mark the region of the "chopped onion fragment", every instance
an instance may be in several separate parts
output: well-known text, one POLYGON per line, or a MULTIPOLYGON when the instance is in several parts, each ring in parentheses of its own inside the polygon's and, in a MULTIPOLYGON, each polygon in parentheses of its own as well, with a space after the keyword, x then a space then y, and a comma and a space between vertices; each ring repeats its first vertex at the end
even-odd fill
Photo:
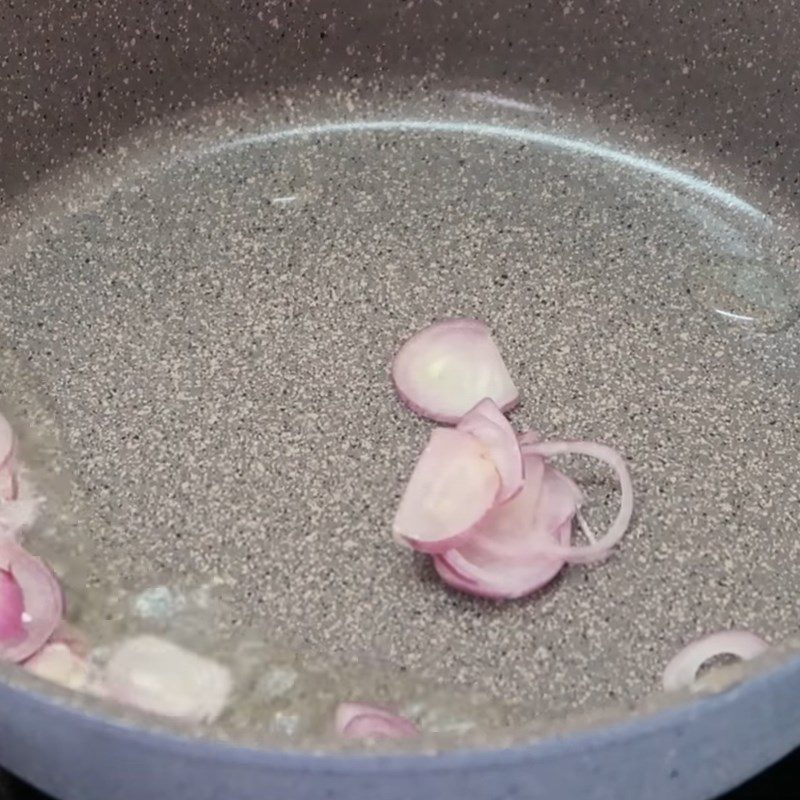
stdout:
POLYGON ((212 721, 220 715, 226 705, 231 689, 232 681, 230 671, 223 665, 155 636, 144 635, 127 640, 117 647, 110 657, 105 669, 105 685, 108 696, 120 702, 160 715, 197 722, 212 721))
POLYGON ((73 690, 88 691, 94 694, 101 694, 100 688, 94 680, 94 673, 88 660, 82 655, 72 650, 66 642, 50 642, 22 664, 26 670, 39 677, 73 690))
POLYGON ((0 413, 0 541, 17 540, 21 531, 31 526, 37 515, 43 498, 36 496, 30 486, 19 476, 16 437, 7 419, 0 413))
POLYGON ((571 538, 571 525, 580 496, 573 483, 539 456, 525 455, 525 485, 521 492, 510 501, 493 509, 475 528, 466 542, 434 558, 434 565, 441 578, 454 588, 476 595, 493 599, 515 599, 529 594, 550 582, 566 564, 563 557, 542 556, 542 548, 551 545, 568 546, 571 538))
POLYGON ((518 403, 518 393, 490 331, 482 321, 466 318, 451 318, 432 324, 411 337, 401 348, 393 361, 392 376, 397 392, 405 404, 421 415, 442 423, 455 424, 483 398, 491 398, 501 410, 506 411, 518 403))
POLYGON ((535 444, 541 441, 541 437, 539 433, 533 430, 528 429, 517 434, 518 441, 521 446, 535 444))
POLYGON ((23 661, 39 650, 48 640, 60 622, 63 612, 63 594, 56 578, 44 562, 28 553, 16 543, 0 540, 0 632, 0 660, 15 662, 23 661))
POLYGON ((17 444, 16 437, 7 419, 0 413, 0 542, 12 540, 17 541, 22 530, 31 526, 38 514, 43 498, 37 496, 30 485, 20 475, 17 460, 17 444))
POLYGON ((471 434, 455 429, 440 428, 433 431, 428 444, 419 459, 406 488, 394 521, 394 534, 397 540, 423 552, 441 552, 454 546, 493 506, 500 490, 501 479, 487 447, 471 434))
POLYGON ((362 703, 347 702, 339 704, 335 713, 335 727, 337 734, 349 739, 366 739, 379 740, 412 738, 418 736, 420 732, 416 726, 405 718, 380 707, 362 703))
MULTIPOLYGON (((517 599, 528 595, 549 584, 561 570, 565 564, 564 560, 542 557, 527 563, 518 564, 496 560, 489 562, 488 567, 477 564, 475 559, 471 560, 460 550, 454 550, 434 557, 435 569, 444 582, 451 587, 472 595, 494 600, 517 599)), ((570 523, 566 522, 552 534, 552 540, 559 544, 566 545, 570 540, 570 523)))
POLYGON ((617 451, 610 447, 597 443, 578 441, 570 442, 540 442, 522 445, 523 454, 539 455, 548 458, 556 455, 567 454, 585 455, 603 461, 614 469, 619 480, 621 492, 620 508, 614 521, 605 534, 588 545, 580 546, 565 546, 549 545, 542 550, 543 555, 562 557, 569 563, 589 563, 606 558, 612 549, 621 539, 629 525, 633 510, 633 486, 625 460, 617 451))
POLYGON ((456 429, 470 434, 480 441, 488 450, 501 479, 501 488, 496 501, 503 502, 513 497, 522 489, 524 477, 523 459, 519 441, 509 422, 492 399, 485 398, 466 414, 458 424, 456 429))
POLYGON ((0 644, 16 643, 24 637, 25 631, 22 619, 24 611, 24 599, 20 586, 9 571, 0 569, 0 644))
POLYGON ((751 660, 763 654, 769 647, 767 642, 755 634, 742 630, 730 630, 717 632, 693 641, 674 656, 666 666, 662 679, 664 688, 669 691, 690 687, 695 683, 699 671, 704 664, 715 657, 726 655, 734 656, 742 660, 751 660))

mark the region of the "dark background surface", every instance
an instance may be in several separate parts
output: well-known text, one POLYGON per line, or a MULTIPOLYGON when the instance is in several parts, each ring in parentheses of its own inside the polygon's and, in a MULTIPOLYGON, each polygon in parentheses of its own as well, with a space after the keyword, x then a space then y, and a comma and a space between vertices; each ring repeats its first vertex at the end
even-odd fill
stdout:
MULTIPOLYGON (((793 754, 738 789, 723 796, 720 800, 759 800, 764 797, 773 800, 780 800, 792 798, 800 798, 800 748, 793 754)), ((0 770, 0 800, 52 800, 44 795, 26 786, 0 770)), ((636 800, 636 798, 621 798, 618 800, 636 800)))

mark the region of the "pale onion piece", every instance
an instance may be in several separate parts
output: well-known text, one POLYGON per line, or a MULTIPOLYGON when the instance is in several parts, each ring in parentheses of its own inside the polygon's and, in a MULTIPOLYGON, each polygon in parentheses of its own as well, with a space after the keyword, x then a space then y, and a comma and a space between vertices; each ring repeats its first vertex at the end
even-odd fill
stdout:
POLYGON ((470 434, 479 440, 488 450, 501 479, 501 488, 497 501, 504 502, 517 494, 523 486, 524 475, 523 460, 520 445, 516 435, 507 419, 492 399, 486 397, 466 414, 457 425, 457 429, 470 434))
POLYGON ((12 427, 6 418, 0 413, 0 501, 7 501, 12 500, 16 497, 18 489, 16 470, 16 439, 12 427))
POLYGON ((75 652, 65 642, 50 642, 22 664, 26 670, 39 677, 70 689, 84 691, 93 686, 93 672, 89 662, 85 657, 75 652))
POLYGON ((219 716, 227 703, 232 687, 232 681, 229 669, 215 661, 199 655, 161 638, 149 635, 144 635, 124 641, 114 651, 106 664, 104 684, 108 696, 122 703, 163 716, 195 722, 211 722, 219 716))
POLYGON ((20 475, 15 466, 14 479, 14 495, 12 499, 0 503, 0 542, 9 540, 18 542, 23 531, 31 527, 37 519, 44 501, 43 497, 37 493, 32 484, 26 479, 24 475, 20 475))
MULTIPOLYGON (((441 555, 434 556, 434 565, 437 572, 445 583, 465 593, 488 599, 499 600, 517 599, 529 595, 550 583, 558 574, 565 565, 565 560, 543 557, 527 563, 520 563, 493 561, 489 566, 477 564, 469 560, 457 549, 441 555)), ((567 521, 552 534, 552 540, 561 545, 569 545, 571 532, 571 521, 567 521)))
POLYGON ((541 436, 537 431, 528 429, 517 434, 518 441, 521 446, 535 444, 541 441, 541 436))
POLYGON ((16 643, 23 639, 25 634, 25 629, 23 624, 24 600, 21 588, 10 572, 5 570, 0 570, 0 645, 16 643))
POLYGON ((48 640, 57 627, 63 615, 64 603, 62 590, 54 574, 44 562, 28 553, 15 542, 0 541, 0 569, 9 574, 20 590, 23 603, 21 620, 23 629, 22 635, 6 642, 0 641, 0 660, 15 662, 23 661, 39 650, 48 640))
POLYGON ((526 482, 522 492, 508 503, 494 508, 475 528, 472 535, 460 548, 463 552, 476 553, 493 561, 523 561, 528 563, 540 560, 542 556, 542 548, 553 542, 553 534, 566 522, 571 522, 581 501, 581 494, 574 482, 540 457, 525 455, 526 482))
POLYGON ((592 544, 581 546, 549 546, 542 550, 543 555, 563 557, 568 563, 589 563, 602 560, 608 556, 611 550, 622 538, 629 525, 633 510, 633 486, 626 462, 619 452, 610 447, 598 443, 579 441, 567 442, 542 442, 522 445, 523 454, 538 455, 548 458, 564 454, 585 455, 607 463, 616 472, 621 492, 620 507, 616 517, 607 531, 592 544))
POLYGON ((495 504, 500 488, 500 476, 486 447, 470 434, 454 429, 439 428, 434 430, 414 469, 398 508, 394 522, 394 535, 397 540, 421 551, 433 553, 447 550, 469 535, 470 531, 495 504))
POLYGON ((527 595, 549 583, 565 565, 563 557, 542 556, 542 549, 549 545, 568 546, 570 541, 572 522, 579 500, 579 493, 573 483, 541 457, 528 455, 525 459, 526 480, 523 490, 509 502, 492 510, 475 529, 467 541, 435 558, 434 565, 441 578, 451 586, 471 594, 494 599, 513 599, 527 595))
POLYGON ((373 740, 404 739, 413 738, 419 735, 419 729, 409 720, 386 709, 368 704, 351 702, 340 703, 335 712, 335 731, 341 736, 348 739, 369 739, 373 740))
POLYGON ((756 634, 742 630, 730 630, 717 632, 695 640, 676 654, 666 666, 662 679, 664 690, 673 691, 690 687, 694 684, 702 666, 712 658, 725 655, 737 657, 742 660, 751 660, 761 655, 769 649, 768 643, 756 634))
POLYGON ((451 318, 432 324, 411 337, 399 350, 392 365, 392 376, 395 387, 402 401, 420 415, 442 423, 455 424, 483 398, 491 398, 503 412, 518 404, 519 395, 488 327, 481 321, 468 318, 451 318))

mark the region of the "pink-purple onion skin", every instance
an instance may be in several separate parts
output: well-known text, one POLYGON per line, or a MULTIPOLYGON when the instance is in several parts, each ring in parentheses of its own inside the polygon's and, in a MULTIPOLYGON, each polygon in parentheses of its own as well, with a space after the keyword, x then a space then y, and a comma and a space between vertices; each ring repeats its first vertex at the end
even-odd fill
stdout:
POLYGON ((587 563, 604 559, 619 542, 630 523, 633 507, 633 488, 625 460, 613 448, 590 442, 541 442, 534 433, 515 434, 492 400, 485 399, 454 429, 437 427, 420 457, 404 492, 394 523, 395 538, 416 550, 432 555, 437 572, 445 583, 468 594, 499 600, 523 597, 550 583, 567 563, 587 563), (584 497, 574 482, 549 462, 549 457, 570 454, 590 456, 609 464, 616 471, 621 487, 620 511, 606 533, 596 540, 579 512, 584 497), (592 541, 580 546, 571 543, 573 523, 577 517, 592 541))
POLYGON ((44 562, 28 553, 19 545, 11 541, 0 541, 0 631, 0 659, 17 663, 24 661, 44 646, 61 622, 64 609, 63 593, 56 577, 44 562))
POLYGON ((501 504, 511 499, 522 489, 525 475, 522 452, 514 430, 495 402, 489 398, 485 398, 469 411, 459 422, 455 429, 470 435, 486 449, 489 458, 495 466, 500 479, 500 487, 494 504, 501 504))
POLYGON ((566 546, 570 542, 573 516, 581 498, 576 486, 541 457, 527 455, 525 459, 525 484, 521 492, 507 502, 499 505, 476 527, 466 542, 434 558, 435 568, 442 579, 453 588, 489 599, 516 599, 530 594, 551 582, 565 565, 564 557, 547 557, 542 555, 542 549, 551 544, 566 546))
POLYGON ((501 478, 488 450, 480 441, 468 433, 450 428, 439 428, 434 430, 410 478, 394 520, 394 535, 396 540, 422 552, 435 553, 444 551, 456 545, 493 507, 501 490, 501 478))
POLYGON ((391 373, 400 398, 415 411, 435 421, 456 425, 455 429, 435 428, 411 475, 395 516, 394 537, 400 542, 433 557, 436 570, 444 582, 463 592, 493 599, 513 599, 530 594, 553 580, 566 563, 592 563, 606 558, 628 529, 633 511, 633 487, 625 459, 613 448, 594 442, 544 442, 533 430, 516 434, 503 413, 518 402, 518 393, 488 327, 477 319, 451 318, 428 326, 409 339, 396 355, 391 373), (549 461, 559 455, 585 455, 607 463, 615 471, 621 490, 620 508, 613 523, 601 537, 595 537, 579 510, 584 499, 574 483, 549 461), (590 543, 580 546, 572 543, 572 528, 576 519, 590 543))
POLYGON ((337 734, 343 738, 354 740, 395 740, 415 738, 420 735, 419 729, 409 720, 384 708, 365 703, 347 702, 339 705, 335 712, 335 729, 337 734))
POLYGON ((24 600, 21 588, 9 570, 0 569, 0 648, 12 645, 20 641, 25 636, 25 629, 22 621, 24 610, 24 600))

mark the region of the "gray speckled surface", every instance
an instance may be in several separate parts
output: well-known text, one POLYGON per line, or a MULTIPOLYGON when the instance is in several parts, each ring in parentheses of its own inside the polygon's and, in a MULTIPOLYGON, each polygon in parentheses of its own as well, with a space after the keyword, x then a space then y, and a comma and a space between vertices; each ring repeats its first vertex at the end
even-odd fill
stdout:
MULTIPOLYGON (((399 670, 525 703, 512 715, 543 718, 648 694, 665 660, 683 641, 705 630, 731 625, 754 627, 775 640, 797 631, 798 604, 793 510, 800 494, 796 468, 798 327, 780 330, 795 319, 798 132, 796 91, 780 60, 797 24, 790 2, 748 12, 729 2, 699 12, 692 4, 612 4, 596 15, 577 4, 440 4, 326 5, 271 3, 226 14, 225 2, 181 8, 113 3, 64 14, 39 1, 0 11, 1 75, 10 91, 0 94, 0 270, 4 376, 2 401, 32 428, 34 462, 58 462, 60 474, 47 480, 59 512, 34 541, 64 573, 74 613, 103 641, 124 626, 154 625, 135 616, 133 594, 163 583, 181 588, 195 615, 171 632, 214 650, 215 626, 268 636, 338 665, 375 660, 389 677, 399 670), (433 318, 459 313, 483 317, 495 331, 525 400, 513 419, 552 436, 597 438, 617 445, 630 457, 637 485, 637 520, 618 557, 600 569, 572 569, 540 597, 499 607, 445 592, 424 563, 393 547, 387 534, 393 506, 429 428, 396 403, 386 374, 398 342, 433 318), (771 213, 775 226, 614 162, 481 132, 369 132, 301 137, 212 151, 216 144, 304 123, 409 117, 511 125, 626 149, 700 176, 771 213), (755 315, 778 332, 768 336, 725 323, 711 308, 755 315)), ((602 475, 575 464, 575 472, 602 500, 611 488, 602 475)))
MULTIPOLYGON (((345 673, 354 659, 378 664, 388 683, 403 672, 524 704, 512 716, 543 718, 643 696, 656 687, 661 667, 679 644, 705 631, 731 626, 755 628, 774 641, 796 631, 798 545, 793 523, 800 482, 792 466, 800 439, 795 374, 780 366, 797 358, 797 329, 764 335, 726 321, 707 305, 789 324, 796 318, 786 294, 758 292, 778 274, 791 286, 781 232, 767 222, 608 159, 475 132, 340 132, 261 142, 223 129, 231 111, 222 109, 166 153, 154 147, 138 169, 116 175, 116 186, 51 219, 33 220, 3 258, 8 287, 0 302, 17 358, 28 363, 63 432, 64 459, 84 493, 79 503, 96 513, 89 594, 76 608, 107 639, 95 607, 107 591, 113 594, 108 630, 141 628, 116 577, 133 593, 163 583, 191 594, 212 586, 213 608, 199 609, 188 633, 179 618, 165 630, 194 643, 204 620, 329 658, 345 673), (636 481, 637 520, 615 559, 600 568, 571 568, 547 591, 526 601, 495 605, 455 595, 439 585, 426 561, 393 547, 388 533, 394 506, 430 426, 402 408, 393 394, 386 370, 398 343, 429 320, 456 314, 477 315, 492 326, 525 400, 512 417, 553 437, 598 439, 617 445, 629 456, 636 481), (727 282, 725 264, 745 270, 750 282, 727 282), (749 291, 769 309, 732 297, 749 291)), ((43 537, 68 580, 86 531, 72 520, 43 537)), ((614 489, 603 472, 575 464, 574 472, 608 514, 614 489)), ((430 104, 406 104, 394 116, 430 118, 430 104)), ((450 118, 477 113, 462 97, 450 96, 450 118)), ((493 111, 495 123, 520 124, 517 113, 493 111)), ((205 630, 198 639, 215 652, 217 631, 205 630)), ((547 130, 563 130, 569 121, 555 115, 547 130)), ((269 107, 255 106, 253 118, 269 117, 269 107)))

